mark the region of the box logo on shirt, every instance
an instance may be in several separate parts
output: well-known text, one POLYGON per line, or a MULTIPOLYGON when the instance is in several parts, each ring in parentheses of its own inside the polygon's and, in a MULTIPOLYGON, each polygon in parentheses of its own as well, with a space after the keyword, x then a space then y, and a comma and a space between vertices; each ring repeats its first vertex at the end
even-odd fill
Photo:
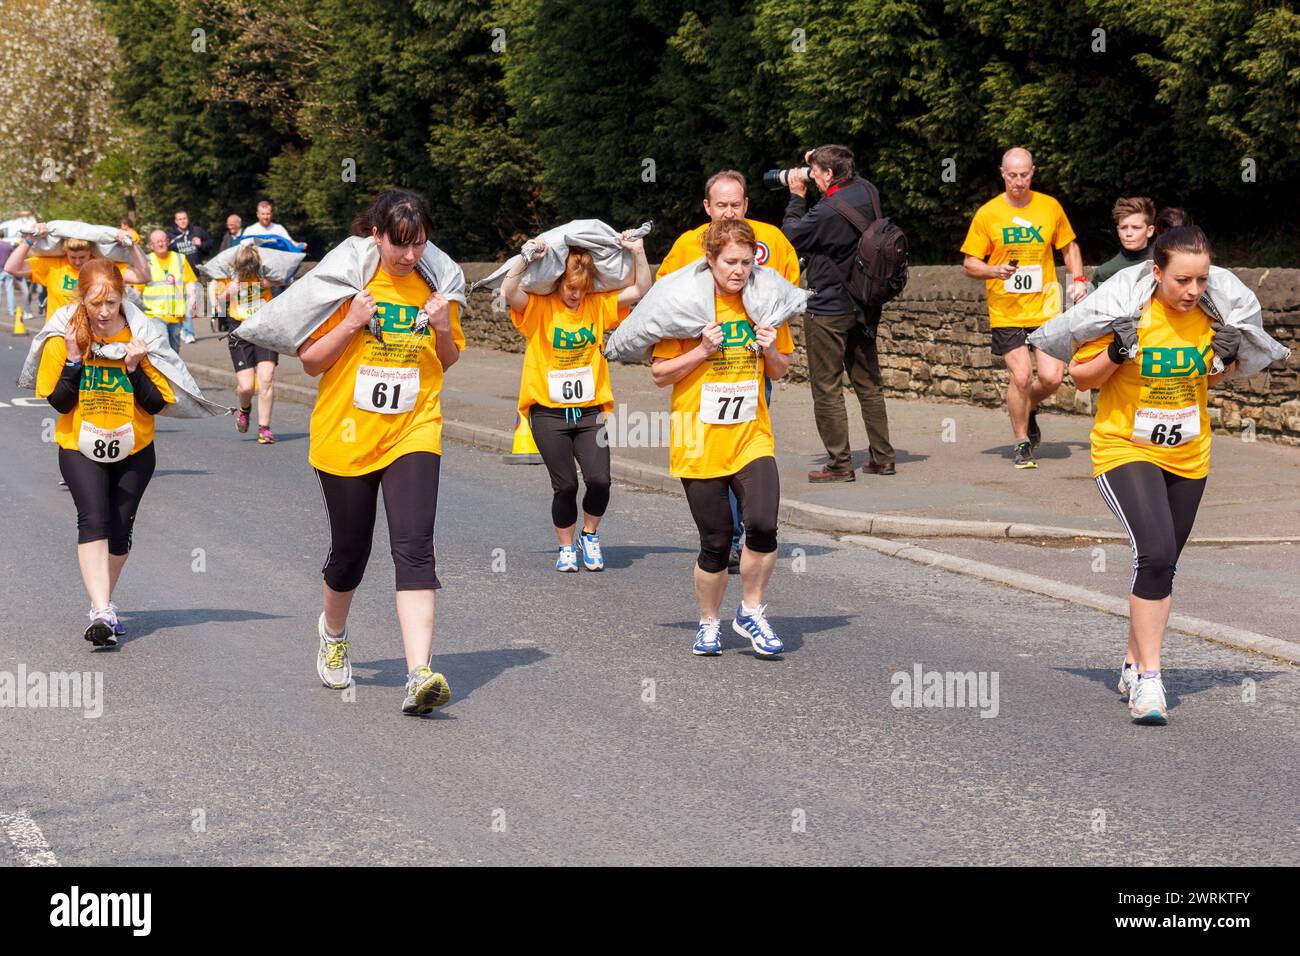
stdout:
POLYGON ((572 350, 583 349, 595 345, 596 339, 594 328, 589 326, 568 332, 558 327, 554 329, 552 348, 558 350, 572 350))
MULTIPOLYGON (((381 331, 391 333, 411 333, 414 329, 419 310, 416 306, 380 301, 378 301, 376 315, 380 322, 381 331)), ((427 326, 424 332, 428 334, 427 326)))
POLYGON ((1010 245, 1033 242, 1041 243, 1045 242, 1041 232, 1042 227, 1036 226, 1010 226, 1002 228, 1003 245, 1010 245))
POLYGON ((1203 376, 1209 373, 1205 358, 1212 350, 1212 346, 1207 346, 1204 351, 1191 347, 1164 348, 1160 347, 1143 347, 1140 352, 1142 360, 1142 375, 1146 378, 1171 378, 1203 376))
POLYGON ((78 278, 65 272, 62 279, 62 287, 63 291, 75 291, 78 287, 78 278))
POLYGON ((723 347, 740 347, 749 345, 755 338, 751 324, 746 321, 723 322, 723 347))
POLYGON ((80 387, 81 391, 121 392, 132 393, 133 389, 124 369, 111 366, 84 366, 80 387))

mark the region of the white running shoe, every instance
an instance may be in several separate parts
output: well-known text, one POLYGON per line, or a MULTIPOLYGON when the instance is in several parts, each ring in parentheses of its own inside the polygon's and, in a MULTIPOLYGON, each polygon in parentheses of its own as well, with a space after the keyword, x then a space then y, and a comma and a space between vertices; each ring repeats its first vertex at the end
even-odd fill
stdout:
POLYGON ((1129 704, 1130 713, 1134 723, 1160 725, 1167 724, 1168 720, 1166 697, 1162 681, 1158 675, 1148 678, 1138 677, 1129 704))
POLYGON ((559 548, 555 567, 556 572, 575 572, 579 571, 577 549, 571 545, 569 546, 562 546, 559 548))
POLYGON ((1137 681, 1140 671, 1138 667, 1128 665, 1126 662, 1122 667, 1120 677, 1115 689, 1127 700, 1131 699, 1133 688, 1137 681))
POLYGON ((318 631, 319 643, 317 667, 318 674, 324 685, 332 689, 344 689, 352 682, 352 671, 348 653, 350 643, 347 638, 346 627, 343 634, 336 638, 327 637, 324 611, 318 619, 318 631))
POLYGON ((86 640, 96 647, 115 647, 118 643, 115 631, 117 623, 116 616, 109 607, 96 609, 92 608, 88 615, 90 622, 83 635, 86 640))

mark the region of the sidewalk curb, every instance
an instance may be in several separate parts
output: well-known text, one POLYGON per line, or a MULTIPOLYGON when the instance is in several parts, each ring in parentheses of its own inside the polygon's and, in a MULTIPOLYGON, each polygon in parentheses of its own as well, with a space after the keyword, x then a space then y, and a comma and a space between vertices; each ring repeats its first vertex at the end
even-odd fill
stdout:
MULTIPOLYGON (((1126 619, 1129 615, 1128 601, 1049 579, 891 540, 859 535, 846 535, 841 540, 876 551, 890 557, 900 558, 997 583, 1088 607, 1126 619)), ((1300 644, 1180 614, 1172 614, 1168 623, 1171 629, 1196 637, 1290 662, 1300 664, 1300 644)))
MULTIPOLYGON (((1023 523, 931 518, 861 512, 828 507, 786 498, 782 502, 778 517, 781 522, 807 529, 836 534, 887 535, 921 537, 963 537, 1069 541, 1074 540, 1128 542, 1126 534, 1114 531, 1096 531, 1023 523)), ((680 480, 670 476, 667 469, 611 456, 611 473, 614 478, 654 490, 675 493, 681 493, 680 480)), ((513 435, 502 430, 444 419, 444 434, 462 443, 509 454, 513 447, 513 435)), ((1300 537, 1192 537, 1188 545, 1252 545, 1300 543, 1300 537)), ((186 363, 192 374, 232 388, 237 378, 232 370, 186 363)), ((316 390, 278 381, 275 388, 278 395, 311 405, 315 402, 316 390)))

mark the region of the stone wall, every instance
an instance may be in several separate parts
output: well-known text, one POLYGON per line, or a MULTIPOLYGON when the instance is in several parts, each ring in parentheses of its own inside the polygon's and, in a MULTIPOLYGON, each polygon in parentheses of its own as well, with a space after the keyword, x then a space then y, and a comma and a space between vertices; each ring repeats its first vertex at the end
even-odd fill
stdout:
MULTIPOLYGON (((992 356, 983 283, 966 277, 959 266, 913 267, 904 294, 885 309, 878 338, 886 390, 891 397, 998 406, 1003 404, 1008 376, 1000 360, 992 356)), ((1211 415, 1217 425, 1236 431, 1248 420, 1254 421, 1257 436, 1300 445, 1300 269, 1238 269, 1236 273, 1260 297, 1266 327, 1275 338, 1295 350, 1284 368, 1273 368, 1211 391, 1211 415)), ((503 310, 493 311, 491 294, 480 290, 471 297, 465 330, 472 345, 522 353, 524 344, 503 310)), ((1090 394, 1076 392, 1067 375, 1066 382, 1046 406, 1084 414, 1091 412, 1090 394)), ((790 374, 794 380, 807 380, 802 321, 792 323, 797 348, 790 374)), ((497 268, 493 264, 465 263, 466 280, 472 282, 497 268)))

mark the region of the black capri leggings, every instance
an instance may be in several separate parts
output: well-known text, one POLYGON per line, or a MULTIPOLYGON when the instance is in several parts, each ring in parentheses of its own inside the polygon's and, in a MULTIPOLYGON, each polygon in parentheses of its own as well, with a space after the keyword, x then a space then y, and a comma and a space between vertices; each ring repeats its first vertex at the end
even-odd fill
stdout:
POLYGON ((552 408, 534 404, 530 409, 530 427, 549 474, 553 491, 552 518, 555 528, 570 528, 577 520, 578 465, 580 465, 585 486, 582 507, 584 512, 595 517, 603 516, 608 507, 611 485, 610 451, 606 440, 597 437, 605 435, 605 425, 597 419, 601 410, 598 405, 587 408, 552 408))
POLYGON ((1206 482, 1206 478, 1190 479, 1167 472, 1151 462, 1142 461, 1124 464, 1100 475, 1096 479, 1103 498, 1126 530, 1134 553, 1133 576, 1130 593, 1142 599, 1160 600, 1171 595, 1177 562, 1192 529, 1206 482))
POLYGON ((770 553, 777 550, 777 523, 780 497, 778 472, 775 457, 768 456, 755 460, 733 475, 704 479, 681 478, 692 514, 700 534, 700 552, 697 563, 701 570, 712 573, 726 571, 733 531, 733 518, 728 497, 728 489, 734 491, 744 513, 745 547, 757 553, 770 553))
POLYGON ((316 470, 329 521, 331 537, 330 549, 323 570, 325 583, 335 592, 353 591, 362 581, 371 551, 379 490, 382 486, 397 591, 435 589, 442 587, 436 575, 434 531, 441 455, 425 452, 405 454, 383 469, 358 476, 339 476, 316 470))
POLYGON ((109 554, 120 556, 128 554, 131 548, 133 525, 140 502, 155 470, 156 458, 153 442, 118 462, 103 463, 90 460, 78 451, 60 447, 58 460, 61 474, 68 486, 77 510, 78 543, 87 543, 107 539, 109 554))

